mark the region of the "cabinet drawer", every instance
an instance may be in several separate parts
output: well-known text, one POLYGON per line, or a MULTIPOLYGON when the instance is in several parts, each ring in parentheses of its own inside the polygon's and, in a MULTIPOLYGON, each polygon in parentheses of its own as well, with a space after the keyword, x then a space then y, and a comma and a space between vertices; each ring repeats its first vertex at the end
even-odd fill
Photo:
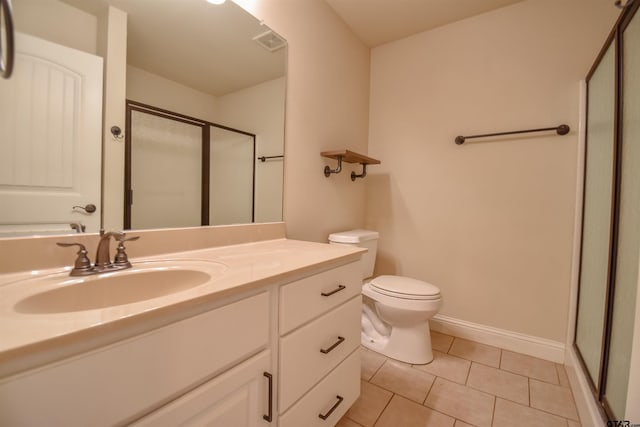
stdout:
POLYGON ((265 292, 162 328, 52 365, 0 381, 0 425, 18 425, 103 426, 120 424, 140 416, 162 403, 189 389, 199 382, 265 348, 269 339, 269 293, 265 292))
POLYGON ((283 286, 280 290, 280 334, 283 335, 306 322, 339 305, 353 297, 361 293, 362 283, 362 269, 359 261, 311 276, 283 286))
POLYGON ((280 427, 321 427, 334 426, 353 404, 360 394, 360 354, 358 348, 315 387, 290 409, 280 417, 280 427), (335 405, 335 409, 324 420, 320 415, 326 416, 335 405))
POLYGON ((349 301, 310 323, 281 339, 279 368, 280 376, 280 397, 279 408, 281 413, 288 408, 324 376, 335 367, 360 344, 361 328, 361 297, 357 296, 349 301))

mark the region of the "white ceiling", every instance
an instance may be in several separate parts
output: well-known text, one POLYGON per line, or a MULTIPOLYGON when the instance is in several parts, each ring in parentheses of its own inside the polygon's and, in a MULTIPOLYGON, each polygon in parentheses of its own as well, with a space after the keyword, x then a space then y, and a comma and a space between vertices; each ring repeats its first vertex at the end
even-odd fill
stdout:
POLYGON ((62 0, 69 4, 94 15, 101 15, 109 4, 127 12, 127 63, 134 66, 214 96, 221 96, 283 76, 286 72, 286 48, 270 53, 252 39, 270 29, 233 2, 228 1, 224 5, 214 6, 202 0, 62 0))
POLYGON ((358 38, 370 47, 374 47, 389 42, 496 9, 516 3, 523 0, 324 0, 331 6, 358 38))
MULTIPOLYGON (((109 3, 128 13, 128 60, 130 64, 202 91, 219 96, 281 76, 286 73, 285 50, 270 53, 258 46, 251 38, 269 29, 229 0, 224 6, 212 6, 200 0, 62 0, 91 14, 100 14, 109 3)), ((515 3, 523 0, 325 0, 363 42, 372 47, 515 3)))

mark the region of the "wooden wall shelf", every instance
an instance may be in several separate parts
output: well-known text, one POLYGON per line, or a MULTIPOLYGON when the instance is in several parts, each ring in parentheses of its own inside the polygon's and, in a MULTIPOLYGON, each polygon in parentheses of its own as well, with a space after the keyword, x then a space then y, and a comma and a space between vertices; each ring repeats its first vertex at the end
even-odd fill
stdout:
POLYGON ((324 173, 325 177, 329 177, 333 173, 340 173, 342 169, 342 161, 349 163, 360 163, 363 167, 363 171, 361 174, 351 173, 351 180, 354 181, 358 178, 364 178, 366 175, 366 166, 370 164, 380 164, 382 161, 348 150, 335 150, 333 151, 328 151, 320 152, 321 156, 337 160, 338 164, 337 168, 333 170, 327 165, 324 169, 324 173))
POLYGON ((321 152, 321 156, 337 160, 342 156, 342 160, 348 163, 373 164, 379 164, 382 162, 380 160, 374 159, 364 155, 347 150, 335 150, 333 151, 329 151, 321 152))

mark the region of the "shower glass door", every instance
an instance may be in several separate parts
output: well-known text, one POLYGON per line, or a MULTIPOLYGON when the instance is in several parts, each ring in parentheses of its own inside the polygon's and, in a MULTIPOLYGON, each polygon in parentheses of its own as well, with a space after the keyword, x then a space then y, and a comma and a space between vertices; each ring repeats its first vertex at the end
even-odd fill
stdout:
POLYGON ((246 223, 251 223, 254 219, 254 196, 255 145, 253 136, 236 132, 223 128, 210 126, 210 190, 209 219, 211 225, 246 223))
POLYGON ((608 282, 609 278, 610 250, 613 202, 615 138, 615 45, 612 42, 588 80, 587 131, 582 241, 581 266, 575 343, 595 389, 599 389, 602 358, 608 282))
POLYGON ((131 213, 131 229, 146 229, 168 227, 189 227, 201 225, 202 126, 183 122, 143 111, 131 111, 131 190, 132 194, 131 213))
POLYGON ((625 419, 632 345, 634 337, 634 322, 640 252, 640 95, 640 22, 640 14, 636 14, 622 31, 621 43, 623 54, 621 88, 622 93, 621 118, 622 123, 620 144, 619 176, 618 180, 619 196, 618 220, 616 236, 615 266, 612 293, 612 304, 610 318, 610 336, 604 393, 604 400, 615 419, 621 420, 625 419))
POLYGON ((635 331, 640 257, 640 16, 640 2, 630 2, 617 22, 608 48, 603 51, 588 79, 588 104, 582 252, 575 345, 593 387, 594 395, 611 424, 626 425, 639 419, 638 398, 633 395, 635 382, 630 376, 634 362, 633 347, 640 337, 640 331, 635 331))

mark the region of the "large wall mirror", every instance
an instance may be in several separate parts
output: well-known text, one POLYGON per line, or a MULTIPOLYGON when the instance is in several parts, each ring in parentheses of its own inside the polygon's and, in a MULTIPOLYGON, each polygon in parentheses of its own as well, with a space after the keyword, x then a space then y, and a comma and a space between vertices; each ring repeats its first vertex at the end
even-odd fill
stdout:
POLYGON ((0 237, 99 231, 99 227, 142 229, 282 221, 286 63, 287 41, 230 0, 218 6, 203 0, 13 0, 16 27, 16 64, 13 78, 0 83, 0 237))

